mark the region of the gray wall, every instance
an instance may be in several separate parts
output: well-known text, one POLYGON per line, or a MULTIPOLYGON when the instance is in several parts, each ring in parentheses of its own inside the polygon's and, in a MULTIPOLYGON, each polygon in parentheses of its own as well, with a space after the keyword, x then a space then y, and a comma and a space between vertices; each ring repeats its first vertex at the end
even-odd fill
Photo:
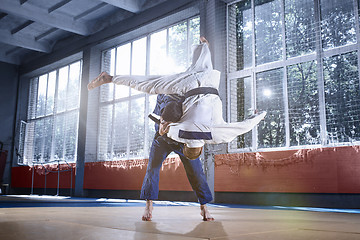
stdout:
POLYGON ((13 138, 14 124, 16 113, 16 105, 18 82, 18 66, 2 62, 0 62, 0 110, 0 141, 4 143, 4 150, 8 150, 9 154, 7 158, 6 166, 3 179, 3 183, 10 183, 10 156, 13 143, 13 138))

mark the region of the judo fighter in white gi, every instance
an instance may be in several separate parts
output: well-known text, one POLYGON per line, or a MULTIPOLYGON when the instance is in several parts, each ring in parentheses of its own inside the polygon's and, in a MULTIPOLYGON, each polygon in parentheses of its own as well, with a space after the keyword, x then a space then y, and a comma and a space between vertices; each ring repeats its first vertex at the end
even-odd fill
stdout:
MULTIPOLYGON (((229 123, 225 122, 222 116, 222 102, 218 94, 218 90, 220 81, 220 72, 213 69, 210 52, 207 40, 203 37, 200 37, 201 44, 193 46, 193 58, 192 65, 185 72, 177 74, 162 76, 111 76, 104 72, 102 73, 88 85, 88 89, 90 90, 106 83, 113 83, 128 86, 142 92, 153 94, 175 94, 183 96, 182 110, 183 114, 178 122, 167 122, 162 119, 159 132, 162 135, 166 133, 168 137, 178 142, 185 144, 184 152, 194 150, 200 155, 201 150, 205 143, 212 144, 228 143, 238 136, 243 134, 254 128, 265 116, 267 112, 260 112, 241 122, 235 122, 229 123)), ((194 156, 189 159, 198 157, 194 156)))

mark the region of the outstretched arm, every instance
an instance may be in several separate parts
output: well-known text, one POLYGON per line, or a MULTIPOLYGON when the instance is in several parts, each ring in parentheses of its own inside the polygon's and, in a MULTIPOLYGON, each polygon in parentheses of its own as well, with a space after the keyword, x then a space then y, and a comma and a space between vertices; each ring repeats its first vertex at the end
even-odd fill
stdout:
POLYGON ((102 85, 112 82, 119 85, 123 85, 131 87, 139 91, 152 94, 176 94, 183 95, 187 91, 198 86, 197 82, 198 80, 196 74, 202 72, 212 69, 211 57, 209 48, 208 47, 208 42, 204 37, 200 37, 201 44, 194 49, 193 56, 193 62, 187 71, 178 74, 162 76, 136 76, 132 75, 126 76, 111 76, 105 72, 101 73, 99 76, 89 83, 88 88, 90 90, 102 85))
POLYGON ((183 95, 186 90, 183 85, 189 86, 189 81, 194 81, 190 76, 194 73, 186 72, 172 75, 160 76, 147 76, 125 75, 111 76, 106 72, 102 72, 98 77, 91 81, 88 85, 88 90, 91 90, 104 84, 113 83, 118 85, 122 85, 130 87, 135 89, 139 91, 151 94, 176 94, 183 95))

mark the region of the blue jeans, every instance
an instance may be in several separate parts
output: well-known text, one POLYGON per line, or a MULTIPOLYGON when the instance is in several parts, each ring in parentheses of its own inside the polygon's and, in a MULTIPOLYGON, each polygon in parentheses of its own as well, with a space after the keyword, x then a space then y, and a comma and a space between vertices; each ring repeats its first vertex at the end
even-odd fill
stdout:
POLYGON ((183 144, 178 143, 178 144, 166 142, 165 138, 160 136, 155 138, 154 139, 151 147, 148 166, 147 167, 146 174, 143 183, 140 197, 141 199, 154 200, 158 199, 159 187, 159 179, 160 169, 163 162, 170 153, 174 152, 178 154, 183 164, 189 181, 201 205, 202 204, 206 204, 212 200, 212 195, 206 180, 206 178, 202 168, 202 165, 199 159, 194 160, 190 160, 186 158, 182 152, 183 144))

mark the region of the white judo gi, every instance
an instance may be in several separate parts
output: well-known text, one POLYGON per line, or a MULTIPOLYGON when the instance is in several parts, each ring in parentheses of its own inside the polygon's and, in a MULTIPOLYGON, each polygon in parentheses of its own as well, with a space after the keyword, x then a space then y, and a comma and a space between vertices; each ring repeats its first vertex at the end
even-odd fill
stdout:
MULTIPOLYGON (((220 97, 214 94, 201 94, 187 97, 183 103, 183 115, 179 121, 175 123, 171 123, 167 136, 174 140, 186 144, 189 148, 202 147, 205 143, 212 144, 227 143, 232 141, 236 137, 249 131, 259 123, 265 117, 266 112, 249 119, 239 122, 228 123, 223 120, 222 113, 222 103, 220 97)), ((218 90, 220 81, 220 72, 213 69, 211 59, 210 51, 207 44, 203 43, 195 46, 193 50, 193 63, 185 72, 173 75, 161 76, 114 76, 112 81, 116 84, 129 86, 137 90, 151 94, 177 94, 183 96, 190 90, 201 87, 211 87, 218 90)))

